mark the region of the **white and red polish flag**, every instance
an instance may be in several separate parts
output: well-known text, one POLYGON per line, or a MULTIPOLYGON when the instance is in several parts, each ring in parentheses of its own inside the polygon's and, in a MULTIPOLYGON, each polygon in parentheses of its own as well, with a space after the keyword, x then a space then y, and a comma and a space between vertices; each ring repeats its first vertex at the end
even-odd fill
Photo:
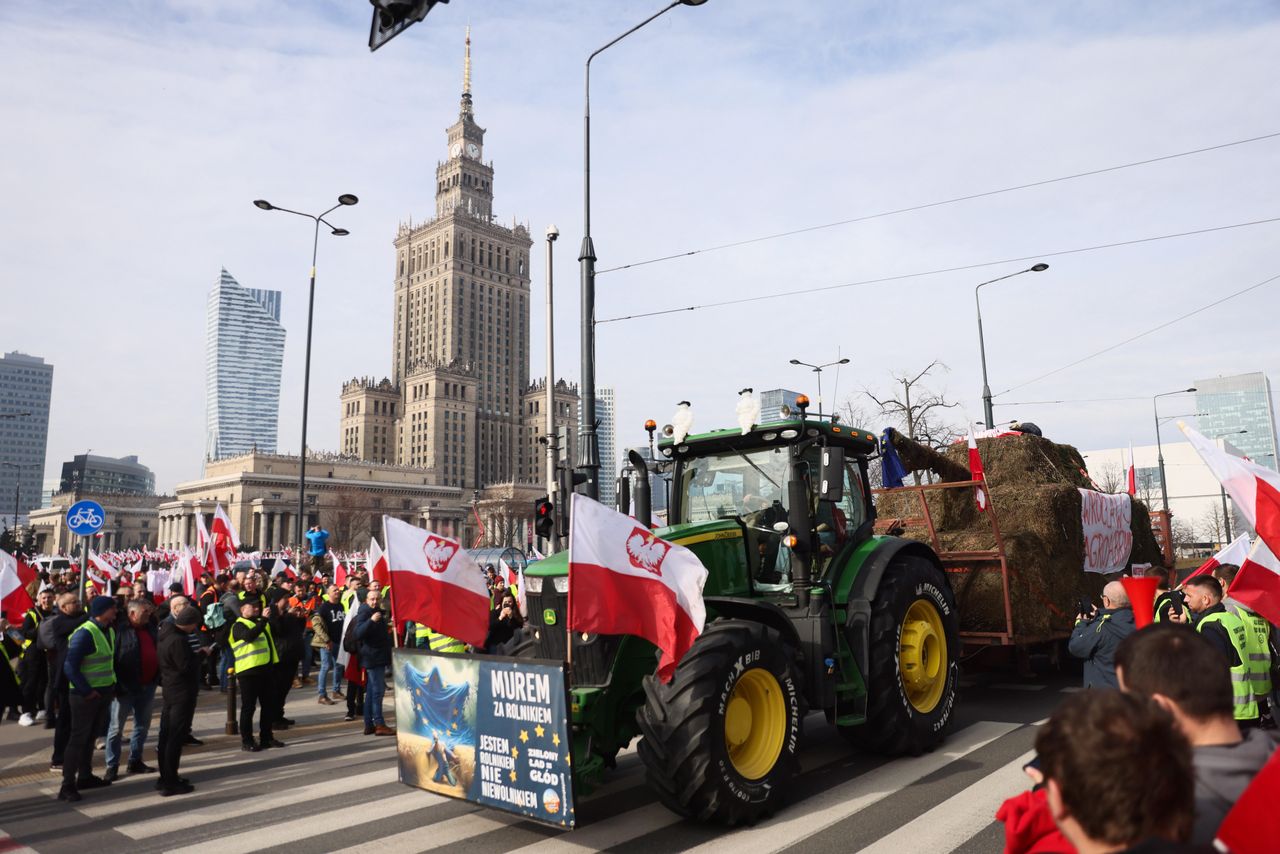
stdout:
POLYGON ((217 503, 209 535, 208 549, 206 553, 205 567, 216 575, 228 570, 236 561, 236 556, 241 546, 236 528, 221 505, 217 503))
POLYGON ((34 604, 27 588, 35 579, 37 574, 34 568, 28 566, 18 558, 0 549, 0 615, 14 625, 21 625, 26 611, 34 604))
POLYGON ((207 553, 209 548, 210 538, 209 532, 206 526, 203 513, 197 512, 195 516, 197 535, 196 553, 202 555, 207 553))
POLYGON ((1132 442, 1129 451, 1129 465, 1127 471, 1127 493, 1132 497, 1136 497, 1136 470, 1132 442))
POLYGON ((117 574, 116 570, 103 556, 90 549, 89 557, 89 561, 93 569, 105 579, 113 579, 117 574))
POLYGON ((1250 536, 1246 533, 1240 536, 1206 561, 1186 578, 1183 583, 1193 577, 1212 574, 1215 569, 1224 564, 1232 564, 1238 567, 1242 566, 1250 551, 1250 536))
POLYGON ((345 588, 347 577, 347 569, 341 562, 339 558, 335 555, 334 560, 334 584, 340 588, 345 588))
POLYGON ((204 570, 197 558, 186 545, 182 545, 179 551, 177 565, 174 569, 174 574, 181 578, 185 596, 194 597, 196 588, 196 580, 204 570))
POLYGON ((372 581, 382 587, 389 586, 391 582, 390 571, 386 555, 375 539, 371 537, 370 547, 366 559, 366 568, 372 581))
POLYGON ((570 631, 636 635, 652 642, 662 651, 657 675, 662 681, 670 681, 679 662, 703 630, 706 612, 701 593, 709 572, 689 549, 661 539, 635 520, 582 495, 573 494, 569 544, 569 612, 567 625, 570 631))
POLYGON ((1260 537, 1245 559, 1227 591, 1228 596, 1265 618, 1274 625, 1280 626, 1280 561, 1260 537))
POLYGON ((1184 423, 1178 422, 1179 427, 1235 504, 1237 508, 1273 553, 1280 550, 1280 474, 1252 461, 1231 455, 1219 448, 1210 440, 1184 423))
POLYGON ((488 634, 490 611, 489 595, 483 571, 457 540, 446 538, 388 516, 383 516, 384 540, 387 544, 385 554, 394 593, 397 620, 409 620, 477 647, 483 646, 488 634))
POLYGON ((975 500, 979 511, 985 511, 988 503, 987 490, 984 471, 981 458, 973 431, 970 424, 968 438, 968 457, 972 480, 982 482, 975 487, 975 500))
POLYGON ((516 587, 519 582, 519 573, 504 559, 500 558, 499 567, 502 573, 503 579, 507 587, 516 587))

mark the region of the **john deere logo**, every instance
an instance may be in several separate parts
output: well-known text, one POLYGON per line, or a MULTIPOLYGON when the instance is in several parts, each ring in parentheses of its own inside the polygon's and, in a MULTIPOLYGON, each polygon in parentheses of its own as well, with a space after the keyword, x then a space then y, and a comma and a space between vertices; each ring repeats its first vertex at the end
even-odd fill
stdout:
POLYGON ((543 610, 543 619, 544 625, 549 625, 547 626, 555 625, 557 621, 556 613, 554 609, 549 608, 543 610))

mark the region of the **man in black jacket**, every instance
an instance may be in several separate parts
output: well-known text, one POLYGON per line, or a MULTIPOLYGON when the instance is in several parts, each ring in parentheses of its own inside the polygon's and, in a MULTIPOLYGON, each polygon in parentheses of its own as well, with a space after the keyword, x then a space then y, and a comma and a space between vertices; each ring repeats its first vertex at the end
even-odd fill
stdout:
POLYGON ((187 636, 198 630, 201 618, 198 609, 189 605, 173 615, 173 621, 162 626, 159 638, 159 668, 163 699, 158 748, 160 778, 157 783, 157 789, 163 797, 192 792, 194 787, 178 774, 182 748, 193 719, 198 692, 201 659, 192 649, 187 636))
POLYGON ((48 712, 45 706, 45 698, 48 682, 48 660, 36 643, 39 625, 54 614, 53 606, 54 596, 51 588, 45 588, 38 593, 34 606, 25 613, 21 629, 23 649, 18 672, 20 680, 23 713, 19 723, 29 726, 47 718, 48 712))
MULTIPOLYGON (((277 617, 273 628, 279 659, 275 676, 275 689, 276 717, 273 723, 276 727, 287 728, 295 722, 283 715, 289 689, 293 687, 305 646, 304 634, 306 627, 306 620, 301 608, 290 607, 290 601, 287 595, 275 599, 272 604, 277 617)), ((281 592, 288 594, 292 583, 286 576, 282 580, 281 592)))
POLYGON ((395 729, 386 726, 382 710, 382 703, 385 691, 385 673, 391 662, 392 641, 387 622, 380 607, 380 592, 375 588, 369 588, 356 616, 354 629, 359 645, 360 661, 367 673, 364 709, 364 735, 395 736, 395 729))
POLYGON ((1089 614, 1080 614, 1068 643, 1068 649, 1071 654, 1084 660, 1084 688, 1118 688, 1113 658, 1121 642, 1136 630, 1132 607, 1124 588, 1118 580, 1105 585, 1102 595, 1103 609, 1094 608, 1089 614))
POLYGON ((152 712, 157 684, 157 629, 151 618, 152 605, 144 600, 129 600, 125 619, 118 622, 116 628, 115 665, 117 680, 117 692, 113 701, 106 747, 106 781, 117 780, 124 726, 132 714, 133 722, 127 771, 132 774, 150 773, 156 770, 143 762, 143 751, 152 720, 152 712))
POLYGON ((283 747, 284 743, 274 738, 273 725, 276 713, 274 697, 275 671, 279 658, 269 620, 260 613, 257 596, 242 601, 240 607, 241 615, 231 627, 231 645, 241 697, 239 726, 243 750, 253 752, 270 747, 283 747), (259 711, 259 742, 253 741, 253 720, 255 708, 259 711))
POLYGON ((49 669, 49 690, 46 696, 46 706, 49 710, 46 727, 52 726, 55 730, 51 760, 51 772, 61 772, 64 754, 70 736, 69 683, 63 671, 68 645, 68 638, 86 619, 77 596, 74 592, 64 592, 57 597, 55 615, 41 622, 37 641, 47 658, 49 669))

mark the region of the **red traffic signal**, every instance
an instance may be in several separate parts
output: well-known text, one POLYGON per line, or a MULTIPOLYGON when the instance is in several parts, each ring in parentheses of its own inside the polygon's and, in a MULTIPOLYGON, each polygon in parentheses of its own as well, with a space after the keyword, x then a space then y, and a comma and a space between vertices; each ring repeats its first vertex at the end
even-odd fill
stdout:
POLYGON ((539 537, 548 539, 552 537, 555 525, 555 507, 548 497, 536 499, 534 508, 535 516, 534 528, 539 537))

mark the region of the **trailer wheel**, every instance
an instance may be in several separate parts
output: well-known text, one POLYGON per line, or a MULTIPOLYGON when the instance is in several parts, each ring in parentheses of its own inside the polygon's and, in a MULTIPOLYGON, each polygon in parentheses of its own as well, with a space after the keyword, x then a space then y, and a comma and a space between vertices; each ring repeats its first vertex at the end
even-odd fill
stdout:
POLYGON ((731 825, 750 824, 775 812, 798 768, 798 752, 804 712, 797 653, 776 631, 758 623, 734 619, 711 623, 682 660, 669 685, 650 675, 644 679, 645 702, 636 715, 643 737, 637 749, 646 769, 648 783, 666 806, 682 816, 731 825))
POLYGON ((891 565, 882 580, 871 608, 867 717, 863 724, 839 729, 858 748, 879 754, 917 754, 934 749, 943 739, 954 712, 959 671, 958 656, 960 649, 957 613, 953 594, 942 572, 926 559, 904 555, 891 565))

